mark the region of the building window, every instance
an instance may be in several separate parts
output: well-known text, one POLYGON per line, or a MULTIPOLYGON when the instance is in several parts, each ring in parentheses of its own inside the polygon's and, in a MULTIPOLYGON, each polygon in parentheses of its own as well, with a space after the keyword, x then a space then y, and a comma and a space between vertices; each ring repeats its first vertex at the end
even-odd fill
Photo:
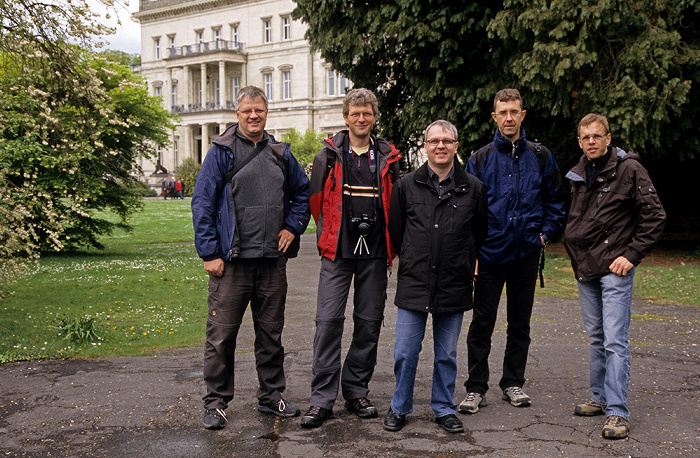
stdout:
POLYGON ((217 107, 220 106, 220 83, 218 79, 214 81, 214 90, 215 94, 214 95, 215 99, 215 103, 217 107))
POLYGON ((273 99, 272 86, 272 75, 271 73, 267 73, 263 75, 264 77, 264 90, 268 100, 272 100, 273 99))
POLYGON ((272 42, 272 28, 271 19, 264 19, 263 22, 263 30, 264 34, 263 38, 263 42, 267 44, 272 42))
POLYGON ((291 40, 291 17, 289 16, 286 16, 282 17, 282 39, 286 41, 287 40, 291 40))
POLYGON ((237 100, 237 96, 240 89, 241 88, 240 83, 240 77, 233 77, 232 80, 232 97, 234 101, 237 100))
POLYGON ((231 25, 231 41, 237 46, 239 42, 239 29, 238 24, 234 24, 236 25, 231 25))
POLYGON ((200 31, 195 31, 197 39, 197 43, 202 44, 200 43, 204 43, 204 41, 203 30, 198 30, 200 31))
POLYGON ((291 71, 282 71, 282 87, 283 99, 287 100, 292 98, 291 93, 291 71))
POLYGON ((219 28, 213 30, 213 35, 214 41, 219 41, 221 38, 221 29, 219 28))
POLYGON ((174 140, 173 143, 174 162, 176 164, 178 164, 178 140, 174 140))
POLYGON ((336 94, 336 86, 335 88, 336 83, 335 74, 334 70, 328 68, 327 73, 327 95, 330 96, 335 96, 336 94))
POLYGON ((154 40, 154 52, 155 60, 159 60, 161 58, 160 51, 160 37, 152 39, 154 40))
POLYGON ((170 48, 174 48, 175 46, 175 35, 169 35, 168 38, 168 47, 170 48))
POLYGON ((202 107, 202 98, 203 100, 202 93, 202 83, 200 80, 197 84, 197 102, 198 106, 202 107))
POLYGON ((178 85, 174 84, 171 86, 172 102, 172 106, 174 109, 177 105, 177 86, 178 85))
POLYGON ((154 88, 154 95, 157 97, 162 97, 162 88, 159 86, 158 86, 154 88))
POLYGON ((339 82, 338 89, 338 94, 341 95, 345 95, 347 90, 347 79, 344 75, 339 75, 338 78, 339 82))

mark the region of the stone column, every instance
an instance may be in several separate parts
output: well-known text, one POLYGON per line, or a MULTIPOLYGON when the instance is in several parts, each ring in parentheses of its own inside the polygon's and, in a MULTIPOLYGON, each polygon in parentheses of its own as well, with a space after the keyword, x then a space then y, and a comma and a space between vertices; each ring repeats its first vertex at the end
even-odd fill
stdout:
POLYGON ((201 80, 202 92, 202 109, 206 109, 206 105, 208 101, 207 92, 207 64, 201 64, 200 67, 201 80))
POLYGON ((190 106, 192 102, 192 81, 190 73, 190 66, 183 66, 183 102, 185 111, 190 111, 190 106))
POLYGON ((222 108, 226 108, 226 102, 228 99, 228 85, 226 81, 225 65, 225 61, 219 61, 219 85, 220 105, 222 108))

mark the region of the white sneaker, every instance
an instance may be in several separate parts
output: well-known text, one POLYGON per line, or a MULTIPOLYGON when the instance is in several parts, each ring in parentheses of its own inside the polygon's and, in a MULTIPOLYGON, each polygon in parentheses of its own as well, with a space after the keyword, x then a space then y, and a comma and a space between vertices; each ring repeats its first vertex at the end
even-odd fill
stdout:
POLYGON ((512 405, 517 407, 530 405, 531 401, 530 397, 523 392, 521 387, 513 386, 505 389, 503 397, 504 400, 509 400, 512 405))
POLYGON ((486 405, 485 397, 486 396, 475 392, 468 392, 466 397, 459 405, 458 409, 460 413, 469 414, 473 414, 478 412, 479 408, 486 405))

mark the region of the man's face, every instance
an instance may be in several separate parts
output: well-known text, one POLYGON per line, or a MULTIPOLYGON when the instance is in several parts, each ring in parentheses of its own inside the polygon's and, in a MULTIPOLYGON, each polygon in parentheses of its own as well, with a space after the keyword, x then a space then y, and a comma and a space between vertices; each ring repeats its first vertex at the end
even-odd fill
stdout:
POLYGON ((496 111, 492 113, 492 117, 497 123, 501 135, 509 139, 514 142, 519 138, 522 121, 525 117, 526 111, 522 109, 521 104, 519 100, 509 100, 505 101, 496 101, 496 111))
POLYGON ((428 156, 428 162, 432 169, 448 167, 452 165, 458 146, 458 142, 456 142, 452 131, 443 129, 441 125, 435 125, 428 131, 424 145, 426 151, 428 156))
POLYGON ((600 158, 606 153, 607 149, 611 142, 611 134, 606 132, 606 130, 603 124, 599 122, 593 122, 593 123, 586 125, 580 127, 578 142, 586 157, 590 160, 594 160, 600 158))
POLYGON ((266 123, 267 115, 267 111, 265 107, 265 103, 263 98, 258 98, 252 99, 248 97, 243 97, 236 112, 238 120, 238 125, 240 132, 244 134, 250 141, 256 142, 262 139, 266 123))
POLYGON ((348 115, 343 117, 346 125, 347 125, 351 134, 352 135, 359 138, 365 138, 369 136, 376 122, 376 118, 371 105, 357 106, 350 105, 348 115))

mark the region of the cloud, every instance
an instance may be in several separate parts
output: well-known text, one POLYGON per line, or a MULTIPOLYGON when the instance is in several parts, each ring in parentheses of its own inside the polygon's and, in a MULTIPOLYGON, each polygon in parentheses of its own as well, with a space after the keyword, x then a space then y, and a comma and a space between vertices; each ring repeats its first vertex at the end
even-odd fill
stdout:
POLYGON ((130 4, 126 6, 118 0, 114 2, 115 6, 108 8, 98 0, 86 0, 90 7, 91 11, 100 15, 99 23, 116 28, 116 33, 102 38, 106 43, 106 49, 118 50, 126 52, 130 54, 141 54, 141 38, 140 25, 131 17, 131 13, 137 12, 139 7, 139 0, 130 0, 130 4), (108 20, 106 16, 108 12, 110 16, 108 20))

